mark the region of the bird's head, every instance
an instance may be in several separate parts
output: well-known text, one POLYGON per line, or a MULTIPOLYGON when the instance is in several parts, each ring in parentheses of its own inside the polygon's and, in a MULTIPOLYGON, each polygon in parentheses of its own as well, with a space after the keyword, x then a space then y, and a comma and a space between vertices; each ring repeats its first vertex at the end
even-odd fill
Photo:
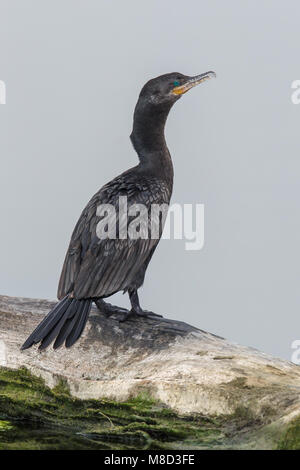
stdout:
POLYGON ((165 146, 164 133, 165 123, 170 110, 175 102, 185 93, 192 88, 209 79, 216 76, 215 72, 210 71, 193 77, 188 76, 175 72, 162 75, 148 81, 141 90, 138 101, 135 108, 133 123, 133 130, 130 137, 133 145, 140 158, 147 152, 152 152, 161 150, 165 146))
POLYGON ((192 88, 205 81, 216 76, 214 72, 210 71, 196 76, 188 76, 175 72, 162 75, 152 79, 147 82, 142 89, 140 95, 139 100, 145 104, 162 105, 167 105, 171 106, 185 93, 192 88))

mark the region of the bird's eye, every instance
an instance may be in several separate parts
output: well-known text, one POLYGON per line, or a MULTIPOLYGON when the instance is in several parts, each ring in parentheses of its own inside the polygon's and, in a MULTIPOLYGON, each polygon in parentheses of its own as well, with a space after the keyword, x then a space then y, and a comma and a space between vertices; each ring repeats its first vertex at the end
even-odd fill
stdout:
POLYGON ((173 84, 175 87, 179 86, 180 82, 179 84, 179 81, 174 81, 173 84))

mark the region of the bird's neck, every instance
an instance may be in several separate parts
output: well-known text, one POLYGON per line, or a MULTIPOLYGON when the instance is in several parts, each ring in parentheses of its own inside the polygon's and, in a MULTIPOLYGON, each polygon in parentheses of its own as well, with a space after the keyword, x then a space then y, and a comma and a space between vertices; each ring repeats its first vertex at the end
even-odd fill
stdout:
POLYGON ((138 102, 135 109, 134 116, 133 129, 130 137, 134 148, 138 155, 140 161, 140 165, 148 167, 164 168, 170 172, 172 168, 171 158, 167 146, 164 133, 166 121, 171 107, 168 103, 160 106, 149 104, 146 105, 142 103, 138 102))

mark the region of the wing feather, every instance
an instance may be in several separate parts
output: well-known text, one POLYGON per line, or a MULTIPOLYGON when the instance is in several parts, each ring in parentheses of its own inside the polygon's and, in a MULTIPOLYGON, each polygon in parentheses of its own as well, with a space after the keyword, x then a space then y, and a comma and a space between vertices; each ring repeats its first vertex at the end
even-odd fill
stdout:
MULTIPOLYGON (((98 204, 112 204, 116 210, 117 225, 124 223, 119 217, 118 208, 119 196, 127 196, 128 209, 132 204, 146 204, 149 216, 151 203, 161 204, 170 202, 171 191, 166 183, 156 178, 141 178, 137 181, 136 173, 128 171, 103 187, 92 198, 82 213, 74 229, 64 263, 58 289, 58 299, 62 298, 67 294, 73 291, 75 298, 102 297, 108 296, 118 291, 127 289, 132 283, 136 275, 142 268, 158 243, 159 239, 99 239, 96 233, 97 224, 102 219, 97 214, 98 204)), ((150 218, 148 224, 150 228, 150 218)))

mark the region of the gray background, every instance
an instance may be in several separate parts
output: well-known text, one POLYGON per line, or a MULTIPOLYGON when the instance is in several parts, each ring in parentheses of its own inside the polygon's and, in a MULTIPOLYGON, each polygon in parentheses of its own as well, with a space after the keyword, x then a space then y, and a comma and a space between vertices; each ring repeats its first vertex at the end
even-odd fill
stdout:
MULTIPOLYGON (((81 211, 91 196, 108 180, 138 161, 129 141, 134 106, 141 87, 149 78, 171 71, 193 74, 215 69, 218 77, 189 92, 174 107, 168 120, 166 133, 175 168, 175 188, 172 202, 205 204, 205 248, 198 252, 185 252, 184 241, 162 241, 150 265, 141 297, 143 306, 171 317, 181 319, 240 343, 286 358, 291 356, 291 342, 299 337, 300 278, 299 241, 300 222, 299 217, 299 129, 300 107, 291 103, 291 82, 299 77, 299 25, 300 3, 296 1, 210 1, 72 0, 0 0, 0 78, 7 84, 7 104, 0 107, 1 165, 0 203, 1 207, 1 294, 55 298, 58 278, 70 235, 81 211)), ((120 294, 115 301, 127 306, 127 299, 120 294)))

